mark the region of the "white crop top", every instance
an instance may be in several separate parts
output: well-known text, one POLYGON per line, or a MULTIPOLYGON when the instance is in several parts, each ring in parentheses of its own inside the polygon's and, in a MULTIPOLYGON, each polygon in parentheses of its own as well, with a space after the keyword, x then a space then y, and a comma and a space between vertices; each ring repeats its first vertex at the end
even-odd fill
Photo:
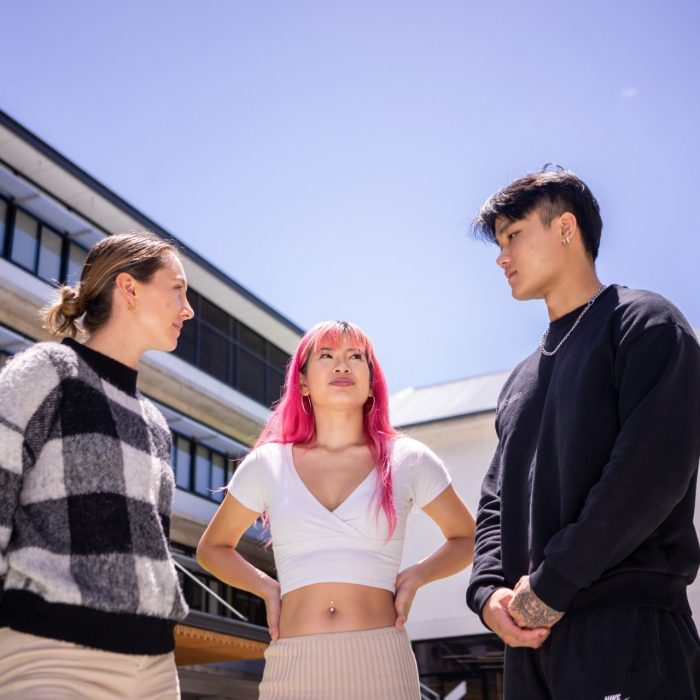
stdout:
POLYGON ((313 583, 334 582, 353 583, 395 591, 395 582, 402 556, 407 517, 412 506, 425 507, 450 484, 450 477, 440 459, 422 443, 407 437, 401 437, 392 442, 391 461, 394 496, 398 515, 397 526, 388 542, 389 525, 382 508, 376 516, 376 493, 378 473, 375 468, 339 507, 330 512, 314 497, 296 472, 292 456, 292 444, 268 443, 250 453, 236 470, 228 486, 229 493, 246 507, 257 512, 268 511, 274 556, 282 594, 313 583))

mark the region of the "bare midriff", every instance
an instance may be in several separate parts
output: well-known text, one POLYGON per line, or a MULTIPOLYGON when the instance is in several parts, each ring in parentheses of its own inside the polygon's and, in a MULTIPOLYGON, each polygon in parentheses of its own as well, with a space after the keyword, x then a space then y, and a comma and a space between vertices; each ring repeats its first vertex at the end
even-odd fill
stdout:
POLYGON ((392 626, 396 620, 393 594, 389 590, 355 584, 339 583, 320 583, 302 587, 285 594, 282 599, 280 621, 280 638, 322 633, 362 630, 392 626))

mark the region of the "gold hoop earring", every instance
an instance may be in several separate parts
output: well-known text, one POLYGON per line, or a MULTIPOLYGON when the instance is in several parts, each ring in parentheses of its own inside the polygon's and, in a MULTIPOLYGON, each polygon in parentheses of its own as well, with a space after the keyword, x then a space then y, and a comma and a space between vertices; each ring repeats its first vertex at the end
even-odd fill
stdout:
POLYGON ((301 403, 302 411, 303 411, 305 415, 310 416, 312 412, 312 405, 309 397, 306 397, 308 401, 310 410, 308 412, 306 409, 304 404, 304 400, 305 396, 301 394, 301 403))

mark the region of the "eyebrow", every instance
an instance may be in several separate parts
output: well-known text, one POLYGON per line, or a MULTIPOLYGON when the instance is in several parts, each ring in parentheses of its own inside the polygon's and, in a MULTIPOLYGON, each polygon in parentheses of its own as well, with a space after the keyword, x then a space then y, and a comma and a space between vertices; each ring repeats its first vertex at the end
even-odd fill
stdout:
POLYGON ((497 227, 494 231, 494 237, 503 236, 508 229, 512 226, 518 223, 517 221, 509 220, 499 228, 497 227))
MULTIPOLYGON (((319 348, 317 352, 328 351, 334 351, 339 349, 336 347, 334 348, 325 346, 320 348, 319 348)), ((361 352, 363 351, 359 348, 352 347, 346 349, 346 352, 361 352)))

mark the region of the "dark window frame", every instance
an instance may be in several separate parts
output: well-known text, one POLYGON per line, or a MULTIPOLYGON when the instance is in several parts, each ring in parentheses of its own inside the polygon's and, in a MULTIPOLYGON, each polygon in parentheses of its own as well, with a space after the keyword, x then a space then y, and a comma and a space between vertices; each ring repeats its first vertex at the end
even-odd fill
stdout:
MULTIPOLYGON (((283 382, 289 357, 285 351, 216 304, 212 300, 193 290, 189 290, 190 301, 195 311, 195 317, 186 324, 184 333, 193 332, 194 357, 189 357, 189 348, 180 343, 173 353, 185 361, 242 393, 262 405, 268 406, 278 400, 277 385, 281 385, 280 374, 283 382), (215 334, 226 342, 225 377, 208 370, 203 360, 202 345, 202 329, 215 334), (241 377, 241 352, 262 365, 262 387, 257 381, 254 389, 245 387, 241 377), (219 320, 229 327, 227 332, 204 318, 204 314, 200 313, 203 304, 210 306, 212 315, 219 315, 219 320), (258 349, 254 349, 241 338, 248 332, 257 341, 258 349)), ((53 284, 53 280, 47 279, 38 273, 42 248, 42 238, 45 229, 61 238, 58 284, 68 283, 72 245, 88 254, 89 249, 71 237, 68 232, 60 230, 15 201, 12 197, 0 194, 0 198, 7 206, 5 221, 5 234, 0 256, 23 270, 49 284, 53 284), (36 246, 31 269, 11 257, 16 224, 17 212, 21 212, 37 223, 36 246)))
POLYGON ((217 450, 194 438, 171 428, 172 441, 171 464, 176 480, 176 488, 199 497, 218 505, 223 500, 223 491, 213 491, 213 475, 214 471, 213 454, 221 457, 223 461, 224 475, 224 487, 228 484, 235 470, 242 460, 244 455, 235 455, 217 450), (177 440, 185 440, 189 446, 189 470, 186 487, 177 483, 177 475, 179 470, 177 440), (197 449, 204 449, 207 453, 208 470, 207 479, 207 493, 196 490, 197 449), (222 494, 216 497, 216 493, 222 494))
POLYGON ((39 275, 39 268, 42 249, 42 239, 45 229, 60 238, 60 244, 59 274, 56 282, 62 284, 66 283, 66 276, 68 272, 70 247, 75 246, 87 254, 90 250, 77 241, 73 240, 68 232, 62 231, 11 198, 0 194, 0 198, 7 206, 5 222, 5 236, 0 256, 4 259, 45 282, 53 285, 53 281, 39 275), (12 258, 12 248, 15 234, 17 215, 18 211, 34 221, 37 227, 36 234, 36 247, 34 251, 32 267, 28 267, 12 258))
POLYGON ((10 203, 6 198, 0 195, 0 202, 5 205, 5 213, 2 221, 3 231, 3 238, 0 244, 0 257, 6 258, 6 247, 9 239, 10 219, 11 210, 10 203))
POLYGON ((13 353, 8 352, 4 350, 0 350, 0 371, 4 367, 7 362, 13 355, 13 353))
MULTIPOLYGON (((186 566, 190 574, 219 594, 230 605, 246 617, 248 623, 262 627, 267 627, 265 606, 263 600, 257 596, 241 589, 226 584, 194 564, 186 566)), ((178 576, 185 599, 191 609, 202 612, 207 612, 222 618, 237 620, 239 619, 227 608, 207 594, 198 585, 178 569, 178 576)), ((170 548, 174 553, 195 559, 195 554, 192 548, 173 541, 170 548)))
POLYGON ((204 296, 194 290, 189 291, 190 302, 195 312, 194 318, 185 324, 186 332, 193 335, 188 341, 194 344, 194 353, 189 345, 179 345, 172 353, 188 362, 261 404, 269 406, 279 399, 278 391, 283 384, 289 357, 287 353, 204 296), (202 348, 203 338, 208 332, 227 341, 227 350, 225 380, 214 372, 208 371, 204 362, 202 348), (247 390, 241 377, 241 353, 246 355, 262 366, 262 384, 254 390, 247 390), (203 302, 215 308, 222 314, 227 314, 229 319, 229 331, 228 335, 218 327, 206 320, 201 312, 203 302), (246 331, 258 337, 263 345, 263 353, 256 351, 241 341, 241 337, 246 331), (275 354, 279 359, 286 358, 284 362, 270 360, 275 354), (189 356, 194 354, 194 362, 189 356))

